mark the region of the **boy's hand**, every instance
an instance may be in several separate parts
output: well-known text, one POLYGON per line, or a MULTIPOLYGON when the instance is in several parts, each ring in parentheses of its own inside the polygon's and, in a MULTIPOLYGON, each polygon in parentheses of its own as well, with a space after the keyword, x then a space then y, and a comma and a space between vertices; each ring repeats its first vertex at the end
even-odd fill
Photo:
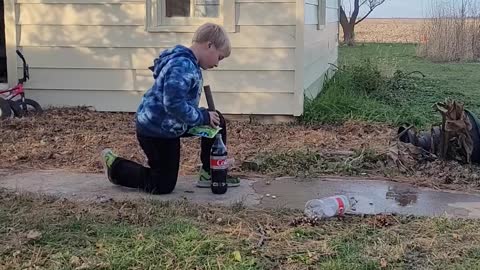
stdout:
POLYGON ((220 122, 220 118, 217 112, 213 111, 209 111, 208 114, 209 112, 210 120, 210 125, 215 128, 219 126, 220 122))

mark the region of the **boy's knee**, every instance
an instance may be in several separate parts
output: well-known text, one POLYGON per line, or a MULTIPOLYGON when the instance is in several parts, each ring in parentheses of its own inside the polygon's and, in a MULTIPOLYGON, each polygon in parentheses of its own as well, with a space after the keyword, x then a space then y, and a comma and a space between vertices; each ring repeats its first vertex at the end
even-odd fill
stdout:
POLYGON ((168 194, 172 193, 175 187, 175 185, 166 185, 164 186, 158 186, 154 188, 150 191, 149 192, 156 195, 161 195, 168 194))
POLYGON ((152 192, 150 192, 154 195, 164 195, 169 194, 173 192, 174 188, 172 188, 170 189, 155 190, 152 192))
POLYGON ((168 194, 172 193, 175 188, 177 181, 177 172, 173 173, 160 173, 159 171, 155 171, 156 175, 156 176, 152 178, 156 180, 155 181, 150 183, 150 185, 145 186, 145 191, 149 193, 156 194, 154 195, 168 194))

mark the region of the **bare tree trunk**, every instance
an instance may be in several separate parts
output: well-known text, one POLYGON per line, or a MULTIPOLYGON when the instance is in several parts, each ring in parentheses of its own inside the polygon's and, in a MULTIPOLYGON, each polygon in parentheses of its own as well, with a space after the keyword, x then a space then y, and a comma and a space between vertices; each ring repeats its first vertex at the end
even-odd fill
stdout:
POLYGON ((355 27, 355 21, 356 17, 349 21, 343 8, 344 7, 340 7, 340 23, 342 27, 344 36, 343 42, 349 46, 354 46, 355 44, 355 31, 354 33, 355 27))
POLYGON ((342 4, 340 7, 340 23, 342 27, 344 35, 344 44, 347 44, 349 46, 355 46, 355 25, 360 23, 368 17, 374 9, 385 2, 387 0, 362 0, 360 3, 360 0, 354 0, 353 6, 353 10, 351 14, 350 18, 348 18, 342 4), (359 19, 359 14, 361 6, 365 6, 363 5, 368 5, 369 9, 365 15, 359 19))
POLYGON ((345 24, 347 25, 342 25, 344 36, 344 44, 348 45, 349 46, 355 46, 355 25, 353 24, 345 24))

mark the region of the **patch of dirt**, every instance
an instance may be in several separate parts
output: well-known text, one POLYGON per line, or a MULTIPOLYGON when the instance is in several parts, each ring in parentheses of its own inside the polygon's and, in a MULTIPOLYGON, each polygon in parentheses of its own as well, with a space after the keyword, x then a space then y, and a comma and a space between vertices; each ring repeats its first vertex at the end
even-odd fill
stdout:
POLYGON ((383 228, 393 226, 399 224, 397 223, 401 223, 392 215, 388 215, 385 214, 381 215, 373 216, 368 222, 368 224, 374 228, 383 228))
MULTIPOLYGON (((145 164, 145 157, 136 139, 134 117, 133 113, 111 113, 90 111, 84 108, 62 108, 48 110, 41 116, 35 118, 15 119, 0 122, 0 157, 1 161, 0 168, 7 169, 21 169, 25 168, 46 169, 66 169, 83 172, 100 172, 102 167, 99 161, 99 154, 103 148, 109 147, 121 156, 145 164)), ((380 151, 385 148, 392 131, 386 126, 381 126, 352 122, 339 126, 308 127, 300 125, 287 124, 281 125, 263 125, 229 121, 227 125, 228 133, 227 147, 230 156, 235 158, 237 165, 262 153, 309 149, 313 151, 318 151, 332 153, 347 153, 363 147, 380 151)), ((191 174, 197 172, 200 162, 199 154, 200 150, 200 138, 184 138, 182 142, 181 174, 191 174)), ((236 171, 240 171, 239 166, 236 171)))

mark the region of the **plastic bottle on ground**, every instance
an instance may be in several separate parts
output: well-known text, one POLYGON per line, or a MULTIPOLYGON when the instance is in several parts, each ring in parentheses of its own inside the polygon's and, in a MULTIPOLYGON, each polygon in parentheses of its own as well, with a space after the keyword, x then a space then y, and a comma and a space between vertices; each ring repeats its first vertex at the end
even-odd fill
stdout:
POLYGON ((304 212, 307 217, 312 218, 325 218, 344 215, 347 211, 351 210, 352 205, 352 201, 346 196, 342 195, 333 196, 319 199, 314 199, 310 200, 306 203, 304 212))

